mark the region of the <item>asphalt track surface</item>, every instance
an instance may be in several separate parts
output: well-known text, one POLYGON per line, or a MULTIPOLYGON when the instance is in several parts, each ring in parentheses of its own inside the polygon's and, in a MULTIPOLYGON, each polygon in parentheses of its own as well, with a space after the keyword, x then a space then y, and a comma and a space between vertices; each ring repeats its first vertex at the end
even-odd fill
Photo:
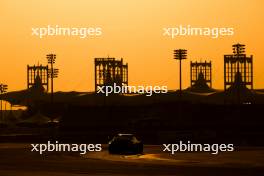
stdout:
POLYGON ((149 175, 153 176, 157 175, 164 176, 170 175, 179 176, 221 176, 247 176, 264 176, 264 148, 241 148, 233 152, 223 152, 217 155, 213 155, 209 153, 202 152, 182 153, 177 153, 174 155, 162 152, 161 146, 145 146, 143 155, 109 155, 105 146, 104 147, 102 152, 90 152, 84 155, 80 155, 79 153, 63 152, 53 152, 45 153, 42 155, 36 152, 31 152, 31 148, 30 144, 0 143, 0 176, 78 176, 93 175, 106 176, 137 175, 144 176, 149 175))

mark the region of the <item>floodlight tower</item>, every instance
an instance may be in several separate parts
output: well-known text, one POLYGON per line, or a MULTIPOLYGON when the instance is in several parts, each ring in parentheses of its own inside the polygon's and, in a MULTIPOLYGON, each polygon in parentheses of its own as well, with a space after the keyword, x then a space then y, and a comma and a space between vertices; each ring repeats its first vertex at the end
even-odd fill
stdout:
MULTIPOLYGON (((7 92, 8 86, 9 85, 1 84, 0 85, 0 92, 1 96, 2 94, 7 92)), ((2 102, 2 97, 0 100, 1 116, 1 120, 3 120, 3 115, 2 102)))
POLYGON ((51 101, 53 104, 53 98, 54 100, 53 95, 54 91, 53 90, 53 79, 58 77, 58 75, 59 69, 53 68, 53 64, 55 64, 56 56, 56 54, 47 54, 46 57, 48 61, 48 64, 50 64, 49 74, 48 75, 51 80, 51 101))
MULTIPOLYGON (((235 59, 236 57, 238 61, 240 58, 243 58, 247 55, 243 54, 245 53, 245 46, 246 45, 242 44, 237 43, 237 44, 232 45, 233 49, 233 53, 235 57, 235 59)), ((241 62, 237 62, 237 73, 241 72, 240 71, 239 64, 241 62)))
POLYGON ((181 60, 186 59, 187 59, 187 50, 183 49, 176 49, 178 50, 174 50, 174 59, 180 60, 179 61, 179 81, 180 91, 180 95, 182 92, 182 75, 181 71, 182 73, 181 68, 181 60))

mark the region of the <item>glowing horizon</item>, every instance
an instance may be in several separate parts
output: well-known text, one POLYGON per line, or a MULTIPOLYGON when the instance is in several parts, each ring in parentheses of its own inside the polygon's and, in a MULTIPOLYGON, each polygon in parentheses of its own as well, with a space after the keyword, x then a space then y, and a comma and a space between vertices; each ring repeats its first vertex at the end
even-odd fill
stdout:
POLYGON ((126 1, 116 0, 110 1, 106 0, 90 1, 80 0, 76 1, 50 0, 29 1, 9 0, 1 0, 0 14, 2 18, 2 26, 0 34, 1 39, 0 44, 2 50, 0 83, 8 84, 10 91, 26 89, 26 69, 27 65, 47 64, 46 54, 55 53, 57 57, 55 67, 60 69, 59 76, 54 83, 55 91, 94 91, 94 57, 114 57, 118 59, 123 58, 128 65, 129 85, 153 85, 166 86, 170 89, 179 89, 178 61, 173 59, 173 49, 183 48, 188 50, 187 60, 183 61, 183 89, 190 87, 190 61, 212 61, 213 89, 223 89, 224 85, 223 75, 224 67, 224 54, 232 54, 232 44, 241 43, 246 45, 246 55, 253 55, 254 72, 254 89, 264 88, 264 81, 261 76, 264 74, 262 45, 264 41, 263 9, 264 2, 260 0, 244 1, 236 0, 231 2, 227 0, 220 1, 202 0, 198 1, 192 0, 187 1, 183 0, 174 1, 166 0, 130 0, 126 1), (82 39, 75 37, 49 37, 40 39, 31 35, 31 28, 47 26, 48 25, 55 25, 75 27, 102 27, 103 34, 100 38, 82 39), (181 24, 186 25, 210 27, 234 27, 234 35, 215 39, 202 36, 187 36, 170 39, 163 36, 162 28, 176 26, 181 24))

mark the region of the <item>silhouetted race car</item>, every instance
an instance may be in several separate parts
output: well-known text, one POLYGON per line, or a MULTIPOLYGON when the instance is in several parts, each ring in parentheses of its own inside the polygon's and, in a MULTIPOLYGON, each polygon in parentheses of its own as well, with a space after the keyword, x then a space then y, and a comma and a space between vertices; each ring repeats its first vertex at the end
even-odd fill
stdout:
POLYGON ((139 140, 132 134, 119 134, 115 136, 114 136, 112 140, 110 142, 109 140, 108 150, 110 154, 142 154, 143 152, 143 143, 139 140))

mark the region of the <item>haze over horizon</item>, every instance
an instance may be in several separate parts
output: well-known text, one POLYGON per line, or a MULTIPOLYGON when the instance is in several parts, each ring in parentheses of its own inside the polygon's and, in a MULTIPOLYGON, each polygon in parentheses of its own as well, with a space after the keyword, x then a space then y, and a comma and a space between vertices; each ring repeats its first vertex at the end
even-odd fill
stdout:
POLYGON ((264 37, 263 12, 264 1, 259 0, 243 1, 236 0, 232 1, 225 0, 219 1, 203 0, 199 1, 193 0, 180 0, 176 1, 164 0, 129 0, 125 1, 119 0, 109 1, 105 0, 91 1, 80 0, 76 1, 50 0, 27 1, 13 0, 1 0, 0 5, 0 12, 2 24, 0 31, 1 63, 0 68, 1 72, 0 83, 8 84, 10 91, 26 89, 26 69, 27 65, 47 64, 46 54, 55 53, 57 57, 55 67, 60 69, 58 78, 54 81, 55 91, 94 91, 94 57, 114 57, 118 59, 123 58, 125 63, 128 63, 129 85, 156 85, 160 86, 167 85, 169 89, 179 89, 179 62, 173 59, 173 49, 183 48, 188 50, 188 59, 183 61, 183 88, 190 87, 190 61, 212 61, 213 88, 223 89, 223 70, 223 54, 232 54, 232 45, 239 42, 246 45, 246 55, 253 55, 254 72, 254 89, 264 88, 264 81, 262 77, 264 73, 263 64, 264 55, 263 50, 264 37), (163 28, 181 25, 187 25, 205 27, 234 27, 234 35, 222 37, 215 39, 203 36, 184 36, 172 39, 163 36, 163 28), (65 36, 49 36, 41 39, 31 35, 31 28, 40 27, 45 27, 49 25, 58 25, 64 27, 102 27, 102 36, 95 38, 84 38, 65 36))

